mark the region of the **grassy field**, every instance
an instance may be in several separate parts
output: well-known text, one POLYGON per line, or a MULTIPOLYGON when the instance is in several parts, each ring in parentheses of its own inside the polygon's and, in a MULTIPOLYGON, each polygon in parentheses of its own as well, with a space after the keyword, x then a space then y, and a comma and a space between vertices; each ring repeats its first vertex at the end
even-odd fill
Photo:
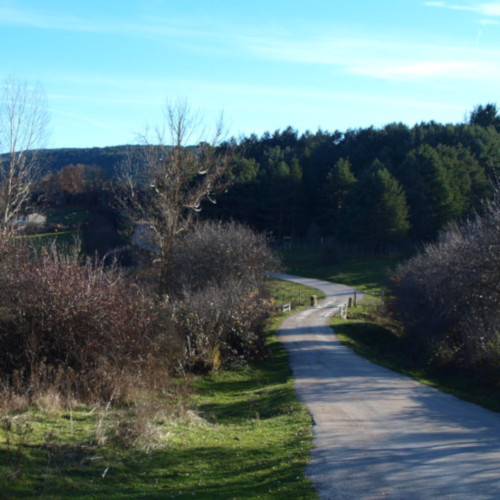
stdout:
MULTIPOLYGON (((266 359, 245 368, 190 379, 176 388, 170 384, 162 394, 138 400, 126 408, 96 408, 76 406, 71 410, 60 408, 48 399, 46 406, 1 414, 0 422, 0 498, 18 498, 35 497, 48 499, 103 498, 189 498, 316 499, 317 495, 304 475, 312 440, 312 422, 309 413, 296 399, 286 351, 273 333, 284 317, 276 317, 270 325, 268 343, 270 354, 266 359)), ((292 284, 276 283, 274 287, 277 294, 289 300, 313 292, 292 284)))
POLYGON ((388 273, 399 261, 395 258, 391 258, 353 254, 341 254, 333 264, 325 264, 320 253, 289 251, 283 253, 283 261, 287 271, 292 274, 345 284, 367 293, 379 295, 383 289, 383 285, 388 273))

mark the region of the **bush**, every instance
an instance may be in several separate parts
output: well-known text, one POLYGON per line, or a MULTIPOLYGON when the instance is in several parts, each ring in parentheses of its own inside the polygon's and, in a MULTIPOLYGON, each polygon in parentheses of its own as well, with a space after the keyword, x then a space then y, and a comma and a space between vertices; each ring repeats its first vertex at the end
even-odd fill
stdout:
POLYGON ((194 229, 177 240, 174 248, 173 271, 169 278, 169 290, 174 293, 202 290, 206 287, 214 287, 223 288, 228 281, 234 286, 240 286, 261 289, 269 271, 275 269, 279 263, 277 258, 269 248, 264 235, 256 233, 247 227, 237 223, 205 222, 197 225, 194 229))
POLYGON ((209 287, 186 294, 178 306, 175 317, 176 327, 186 341, 185 347, 184 368, 190 371, 204 372, 230 365, 240 365, 265 354, 264 324, 270 313, 270 301, 260 294, 258 290, 227 282, 224 287, 209 287))
MULTIPOLYGON (((141 389, 149 390, 164 385, 173 372, 205 371, 243 362, 262 355, 264 350, 263 324, 269 313, 269 302, 263 293, 266 274, 276 261, 263 238, 238 225, 205 223, 179 241, 176 250, 176 272, 172 277, 170 297, 160 296, 155 288, 139 285, 119 267, 106 265, 102 260, 81 259, 76 246, 64 249, 54 245, 33 249, 21 243, 0 246, 0 384, 19 393, 34 395, 49 392, 86 402, 128 400, 132 392, 141 389)), ((143 269, 139 274, 147 276, 151 270, 143 269)))
POLYGON ((157 301, 145 295, 139 287, 135 286, 117 269, 105 269, 102 262, 87 260, 80 264, 77 251, 63 252, 54 245, 43 248, 36 253, 24 246, 2 247, 0 265, 0 372, 28 386, 43 381, 44 385, 56 384, 58 390, 71 393, 84 401, 107 400, 124 396, 120 383, 130 379, 129 375, 143 372, 161 356, 164 364, 168 364, 168 357, 164 356, 179 344, 171 341, 172 334, 169 328, 169 310, 157 301))
POLYGON ((264 237, 237 223, 204 222, 176 242, 172 269, 176 271, 170 275, 169 286, 176 309, 176 326, 186 340, 185 369, 203 371, 246 361, 264 354, 263 323, 270 313, 270 304, 266 296, 264 284, 269 271, 277 267, 278 261, 268 246, 264 237))
POLYGON ((389 285, 394 297, 391 304, 392 310, 402 322, 412 349, 436 365, 452 364, 460 367, 483 371, 496 371, 500 366, 500 260, 500 197, 498 192, 484 213, 462 224, 450 226, 440 237, 438 242, 426 246, 420 254, 398 268, 391 278, 389 285))

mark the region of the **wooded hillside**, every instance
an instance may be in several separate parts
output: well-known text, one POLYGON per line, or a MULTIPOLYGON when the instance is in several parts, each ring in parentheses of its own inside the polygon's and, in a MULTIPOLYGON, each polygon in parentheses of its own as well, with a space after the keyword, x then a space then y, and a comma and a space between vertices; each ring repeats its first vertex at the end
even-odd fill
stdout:
MULTIPOLYGON (((379 129, 373 127, 353 130, 328 132, 320 130, 299 135, 293 128, 230 141, 220 147, 234 150, 231 168, 234 185, 218 199, 217 206, 207 205, 202 212, 202 217, 240 220, 259 230, 271 232, 279 242, 284 238, 318 240, 323 238, 373 249, 432 240, 448 222, 461 218, 481 209, 483 201, 491 196, 491 183, 498 175, 500 167, 500 119, 494 104, 474 108, 467 123, 451 124, 423 123, 410 127, 400 123, 393 123, 379 129)), ((137 154, 142 146, 120 146, 108 148, 45 150, 48 171, 57 171, 70 164, 97 165, 111 177, 127 154, 137 154)))

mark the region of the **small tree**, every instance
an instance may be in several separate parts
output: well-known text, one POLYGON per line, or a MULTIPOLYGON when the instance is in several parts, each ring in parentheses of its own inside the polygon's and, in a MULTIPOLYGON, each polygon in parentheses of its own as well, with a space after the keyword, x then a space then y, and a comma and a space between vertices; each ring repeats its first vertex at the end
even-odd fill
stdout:
POLYGON ((39 84, 33 87, 12 77, 4 82, 2 90, 0 106, 0 152, 4 153, 0 160, 0 233, 4 239, 11 234, 14 229, 13 221, 25 207, 31 195, 32 188, 38 177, 40 171, 39 152, 45 141, 48 124, 48 117, 45 93, 39 84))
POLYGON ((157 128, 154 143, 147 136, 143 138, 146 146, 142 158, 138 161, 130 157, 121 167, 119 174, 118 197, 119 204, 131 215, 134 221, 145 228, 149 245, 157 250, 160 267, 160 293, 165 292, 168 273, 171 265, 174 240, 189 228, 205 200, 215 202, 214 196, 225 189, 228 184, 225 174, 230 160, 227 149, 218 148, 222 135, 222 123, 218 123, 210 143, 198 139, 196 146, 189 145, 201 129, 201 122, 186 103, 166 104, 165 111, 165 124, 170 140, 170 145, 165 139, 165 131, 157 128))
POLYGON ((345 198, 351 188, 358 181, 351 170, 351 165, 349 159, 345 158, 340 158, 335 164, 333 168, 328 172, 326 180, 327 197, 333 211, 341 210, 345 198))
POLYGON ((483 127, 494 126, 498 131, 500 128, 500 120, 499 109, 495 103, 489 103, 484 106, 480 105, 476 106, 470 115, 469 124, 474 125, 478 125, 483 127))

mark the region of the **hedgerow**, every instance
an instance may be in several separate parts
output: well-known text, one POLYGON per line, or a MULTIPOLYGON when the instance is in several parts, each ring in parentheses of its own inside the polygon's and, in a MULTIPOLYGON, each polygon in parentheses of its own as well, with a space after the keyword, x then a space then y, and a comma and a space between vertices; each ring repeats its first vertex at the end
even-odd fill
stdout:
POLYGON ((22 381, 32 392, 36 384, 57 385, 56 390, 69 392, 83 400, 107 400, 120 397, 118 380, 123 381, 131 374, 147 370, 150 363, 161 354, 167 366, 173 351, 179 350, 178 343, 173 341, 175 334, 169 326, 169 312, 159 301, 146 295, 143 290, 136 286, 117 268, 106 269, 102 262, 87 259, 82 262, 76 250, 64 251, 52 245, 35 252, 26 246, 18 244, 3 247, 0 262, 0 371, 12 380, 22 381))
POLYGON ((172 376, 195 371, 205 371, 242 363, 264 354, 263 324, 270 313, 270 304, 266 297, 264 284, 267 271, 276 262, 264 239, 243 226, 207 223, 197 227, 176 244, 176 259, 168 294, 160 293, 154 283, 137 279, 145 273, 153 276, 156 268, 125 270, 116 265, 109 266, 102 260, 82 258, 78 247, 62 248, 54 244, 34 250, 21 241, 5 243, 0 248, 0 381, 8 391, 33 395, 49 390, 87 402, 125 401, 138 389, 148 390, 167 384, 172 376))
POLYGON ((403 324, 410 347, 419 355, 435 366, 453 365, 462 368, 483 372, 497 372, 500 367, 500 195, 497 189, 496 195, 481 214, 461 224, 454 224, 444 231, 436 243, 426 245, 422 252, 397 268, 389 283, 393 296, 390 307, 403 324))

